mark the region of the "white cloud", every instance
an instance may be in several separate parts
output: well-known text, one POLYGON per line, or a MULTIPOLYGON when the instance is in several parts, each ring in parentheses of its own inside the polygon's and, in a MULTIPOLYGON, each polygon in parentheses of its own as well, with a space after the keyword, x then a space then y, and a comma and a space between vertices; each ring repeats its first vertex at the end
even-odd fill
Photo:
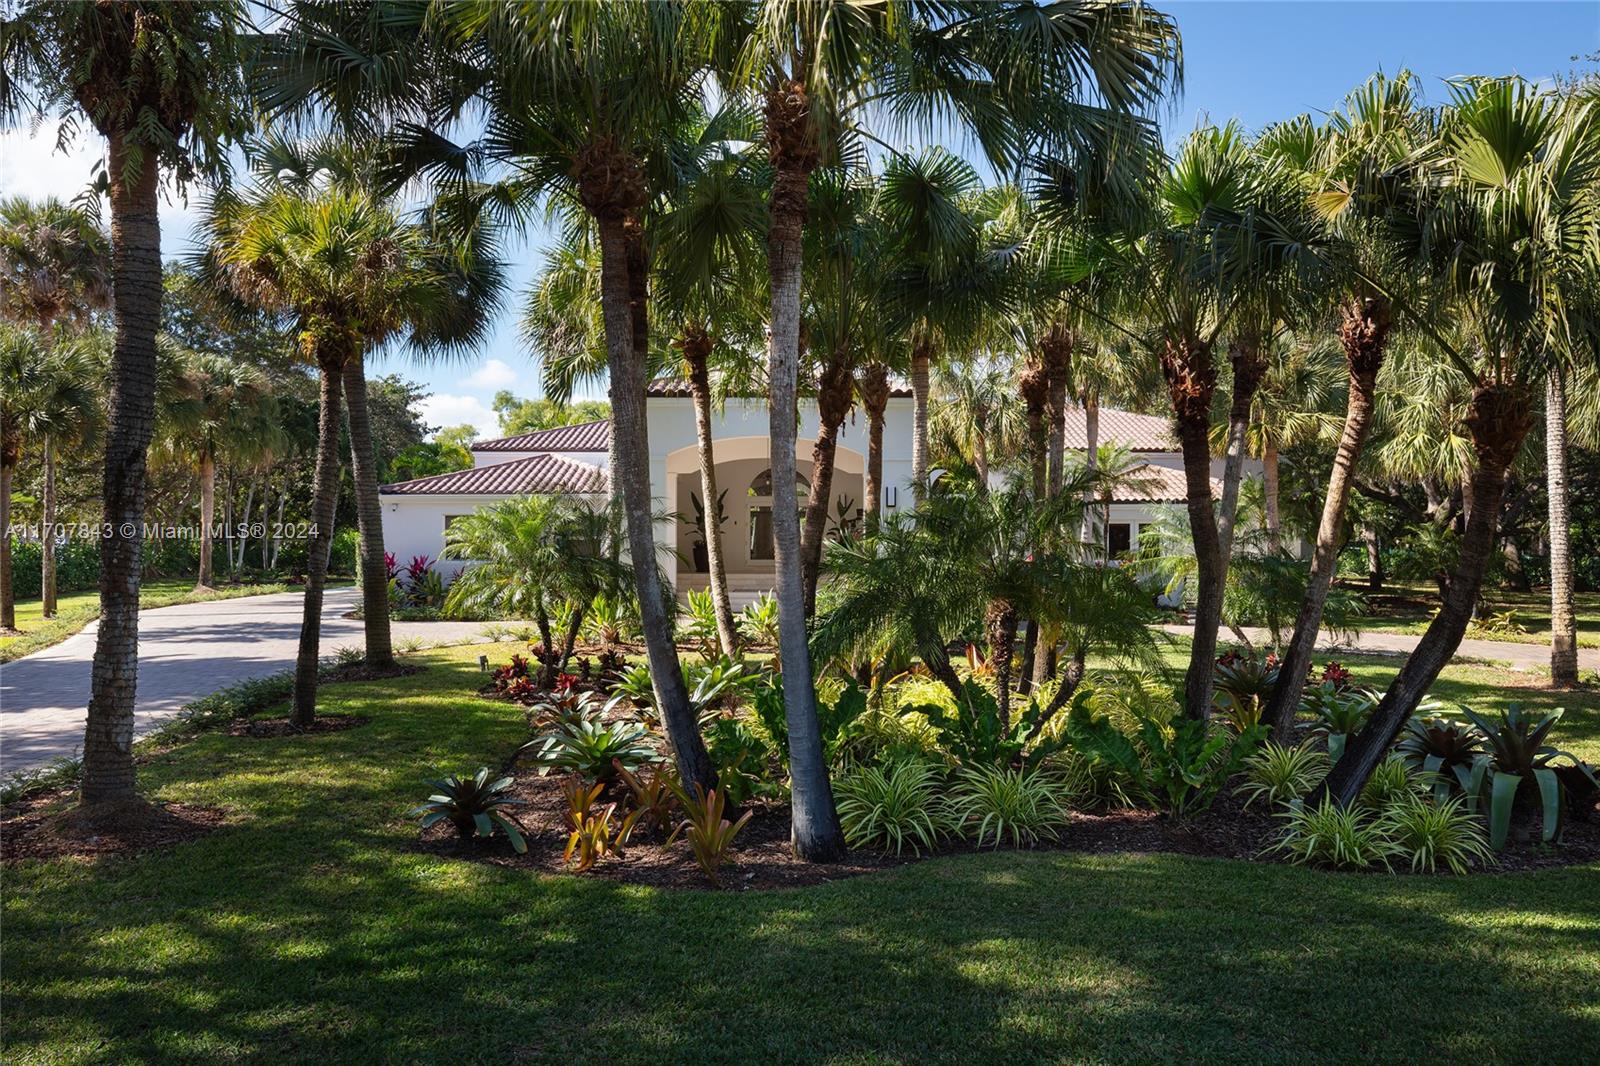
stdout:
POLYGON ((519 382, 522 376, 508 364, 498 359, 490 358, 462 382, 463 386, 474 389, 495 390, 511 388, 519 382))
MULTIPOLYGON (((97 165, 105 159, 105 140, 82 122, 65 152, 57 150, 60 122, 52 120, 40 123, 37 129, 11 126, 0 128, 0 194, 39 199, 51 196, 70 202, 90 187, 97 165)), ((200 188, 189 187, 186 199, 169 184, 164 190, 159 213, 162 230, 163 255, 172 256, 188 251, 191 231, 197 219, 200 188)), ((102 219, 109 225, 109 205, 102 203, 102 219)))
POLYGON ((499 425, 497 416, 483 400, 474 396, 440 393, 435 393, 417 402, 417 410, 426 424, 439 429, 469 423, 477 429, 480 438, 492 438, 499 435, 499 425))

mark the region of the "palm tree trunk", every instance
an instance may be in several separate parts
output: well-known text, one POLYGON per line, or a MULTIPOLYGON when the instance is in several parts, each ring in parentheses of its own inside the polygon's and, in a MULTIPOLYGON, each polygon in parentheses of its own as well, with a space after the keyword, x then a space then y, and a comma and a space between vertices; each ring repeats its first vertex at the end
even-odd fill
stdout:
POLYGON ((852 394, 852 379, 845 351, 837 351, 824 367, 819 379, 818 393, 819 429, 813 448, 813 462, 801 544, 806 613, 808 619, 814 615, 816 593, 831 496, 831 484, 836 462, 838 434, 849 412, 852 394))
POLYGON ((253 480, 248 483, 239 530, 239 535, 236 550, 230 558, 230 571, 236 580, 243 566, 245 552, 248 547, 252 513, 255 505, 256 486, 253 480))
POLYGON ((1265 520, 1269 549, 1275 553, 1281 548, 1281 524, 1279 504, 1280 482, 1279 455, 1275 441, 1269 436, 1265 444, 1263 455, 1264 501, 1265 520))
POLYGON ((313 484, 312 519, 315 529, 308 546, 307 577, 304 599, 302 625, 297 652, 291 718, 295 725, 304 728, 313 724, 315 715, 320 649, 320 624, 340 480, 341 381, 345 354, 322 350, 319 355, 319 412, 317 456, 313 484))
POLYGON ((366 665, 376 670, 394 667, 389 610, 387 569, 382 522, 382 504, 378 489, 377 459, 372 436, 362 353, 355 352, 341 370, 351 446, 353 479, 356 498, 360 543, 360 569, 366 665))
MULTIPOLYGON (((16 630, 15 608, 12 567, 11 504, 13 477, 16 461, 0 457, 0 631, 11 632, 16 630)), ((3 446, 6 457, 12 455, 14 434, 8 432, 3 446)), ((16 451, 20 451, 20 440, 16 440, 16 451)))
POLYGON ((915 502, 920 504, 928 492, 929 462, 929 419, 931 344, 920 337, 913 345, 910 367, 910 382, 913 398, 912 477, 915 502))
POLYGON ((1550 571, 1552 614, 1551 674, 1553 686, 1565 688, 1577 686, 1578 670, 1571 539, 1569 463, 1566 413, 1567 401, 1562 368, 1551 369, 1547 379, 1546 441, 1550 571))
POLYGON ((200 455, 200 518, 201 528, 196 589, 203 589, 211 586, 213 575, 212 553, 213 549, 212 526, 215 510, 215 493, 216 465, 214 456, 207 450, 200 455))
MULTIPOLYGON (((1042 501, 1047 493, 1049 436, 1046 423, 1049 406, 1050 376, 1045 359, 1031 357, 1019 380, 1019 391, 1025 407, 1033 501, 1042 501)), ((1031 619, 1026 622, 1020 674, 1024 681, 1023 693, 1030 691, 1035 672, 1039 636, 1037 624, 1031 619)))
POLYGON ((1059 494, 1064 481, 1066 394, 1070 374, 1074 338, 1072 332, 1062 323, 1055 323, 1041 345, 1046 382, 1045 415, 1047 422, 1046 460, 1047 464, 1046 493, 1053 498, 1059 494))
POLYGON ((160 327, 162 294, 157 162, 150 154, 132 165, 137 175, 129 182, 129 152, 119 132, 109 137, 107 174, 110 184, 112 263, 116 336, 110 371, 109 417, 102 485, 103 519, 109 535, 100 537, 100 610, 83 749, 80 803, 86 807, 102 803, 131 801, 136 798, 132 747, 138 659, 138 615, 147 478, 147 450, 155 427, 156 335, 160 327))
POLYGON ((1343 542, 1343 526, 1356 464, 1363 450, 1373 415, 1376 379, 1382 364, 1390 322, 1388 307, 1379 300, 1349 305, 1345 308, 1341 330, 1349 377, 1346 420, 1331 470, 1305 595, 1279 671, 1280 682, 1270 699, 1263 718, 1278 735, 1286 735, 1297 711, 1319 632, 1324 609, 1337 569, 1337 558, 1343 542))
POLYGON ((990 467, 987 437, 981 429, 974 439, 973 443, 975 476, 976 482, 975 487, 976 493, 980 496, 987 496, 989 492, 989 471, 990 467))
MULTIPOLYGON (((1083 397, 1085 420, 1085 468, 1092 474, 1098 470, 1099 404, 1098 391, 1090 388, 1083 397)), ((1095 509, 1093 505, 1093 487, 1086 491, 1091 494, 1084 512, 1082 537, 1085 542, 1094 543, 1101 539, 1097 534, 1095 509)))
POLYGON ((1499 512, 1509 469, 1531 425, 1531 399, 1516 386, 1489 385, 1476 388, 1466 420, 1478 462, 1472 478, 1473 513, 1461 541, 1459 556, 1439 610, 1362 730, 1348 741, 1344 753, 1310 803, 1330 794, 1341 805, 1353 804, 1373 770, 1386 757, 1393 742, 1455 652, 1473 616, 1481 586, 1496 539, 1499 512))
POLYGON ((48 432, 43 435, 43 463, 41 551, 41 615, 47 619, 55 617, 57 610, 57 581, 56 548, 54 529, 57 508, 55 478, 55 446, 54 435, 48 432))
POLYGON ((1247 434, 1253 402, 1266 368, 1259 338, 1247 334, 1235 342, 1231 354, 1234 374, 1233 389, 1226 436, 1222 499, 1218 511, 1218 529, 1224 580, 1233 545, 1247 434))
POLYGON ((1187 509, 1198 572, 1191 655, 1185 678, 1185 713, 1193 718, 1209 717, 1213 685, 1214 661, 1223 597, 1225 572, 1210 476, 1209 413, 1215 386, 1215 371, 1209 346, 1195 339, 1169 340, 1161 352, 1160 360, 1175 418, 1185 473, 1187 509))
POLYGON ((886 409, 889 396, 888 370, 882 363, 874 363, 867 367, 862 377, 859 389, 868 422, 868 448, 864 476, 864 514, 867 532, 877 530, 883 504, 882 470, 883 466, 883 443, 886 409))
POLYGON ((611 474, 622 499, 644 637, 655 695, 683 784, 713 788, 717 780, 692 710, 672 635, 673 629, 657 567, 645 402, 645 351, 636 347, 636 319, 645 309, 636 305, 631 265, 641 254, 629 245, 644 243, 637 222, 616 211, 603 211, 598 218, 602 258, 601 301, 607 347, 612 426, 617 461, 611 474))
POLYGON ((1010 734, 1011 667, 1019 620, 1016 607, 1008 601, 996 601, 989 604, 986 620, 990 659, 994 670, 1002 736, 1010 734))
POLYGON ((682 352, 695 413, 697 449, 702 493, 706 508, 705 533, 708 567, 708 584, 715 611, 720 646, 723 654, 730 657, 738 656, 739 644, 728 585, 721 522, 720 496, 715 467, 715 457, 711 418, 711 392, 709 380, 709 359, 713 341, 703 328, 692 323, 686 325, 679 346, 682 352))
POLYGON ((1379 536, 1376 526, 1369 522, 1363 525, 1363 539, 1366 549, 1368 568, 1368 587, 1370 591, 1381 591, 1384 583, 1384 574, 1379 536))
MULTIPOLYGON (((817 159, 809 113, 810 101, 802 85, 789 82, 768 94, 766 119, 769 144, 777 166, 769 204, 768 259, 771 301, 769 354, 769 420, 776 588, 779 610, 780 650, 784 667, 782 681, 789 739, 792 804, 791 843, 796 856, 811 863, 835 860, 845 851, 822 745, 808 639, 798 513, 793 505, 796 494, 795 460, 803 232, 808 206, 808 176, 817 159)), ((913 461, 926 462, 925 440, 914 438, 913 461)))

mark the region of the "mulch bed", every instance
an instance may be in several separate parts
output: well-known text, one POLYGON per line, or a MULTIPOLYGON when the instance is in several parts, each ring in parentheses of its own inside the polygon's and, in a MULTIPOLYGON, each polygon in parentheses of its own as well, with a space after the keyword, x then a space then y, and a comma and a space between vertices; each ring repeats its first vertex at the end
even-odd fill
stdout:
POLYGON ((355 662, 330 667, 319 674, 319 683, 337 683, 366 681, 408 676, 423 672, 427 668, 423 665, 408 663, 398 663, 388 668, 378 669, 369 667, 363 662, 355 662))
POLYGON ((230 736, 254 738, 270 738, 341 732, 367 725, 372 721, 371 717, 360 715, 318 715, 309 726, 301 726, 292 722, 288 717, 249 719, 235 722, 229 729, 230 736))
MULTIPOLYGON (((1180 822, 1148 809, 1115 809, 1102 812, 1073 812, 1059 832, 1059 841, 1042 841, 1036 850, 1102 854, 1169 854, 1278 862, 1263 852, 1278 839, 1281 820, 1266 813, 1260 803, 1245 809, 1240 799, 1224 791, 1210 808, 1180 822)), ((767 890, 821 884, 919 861, 909 849, 900 857, 869 851, 852 851, 841 862, 814 864, 796 861, 789 848, 789 807, 758 804, 720 875, 724 890, 767 890)), ((446 822, 437 823, 423 833, 417 847, 428 853, 547 873, 568 872, 562 856, 567 841, 565 783, 571 779, 555 775, 542 778, 527 769, 517 770, 514 794, 526 804, 514 811, 527 830, 528 852, 519 856, 504 837, 462 840, 446 822)), ((682 840, 670 848, 661 847, 662 835, 637 831, 622 858, 603 858, 583 876, 663 888, 713 889, 682 840)), ((1499 863, 1481 872, 1500 873, 1600 862, 1600 815, 1568 820, 1563 845, 1552 849, 1535 843, 1513 846, 1499 854, 1499 863)), ((938 856, 978 851, 969 841, 949 840, 938 849, 938 856)))
POLYGON ((75 802, 75 790, 66 789, 37 794, 11 805, 0 816, 0 861, 9 864, 23 859, 94 858, 99 856, 133 854, 194 840, 226 825, 227 813, 217 808, 177 803, 138 805, 126 816, 110 816, 84 822, 70 805, 75 802))

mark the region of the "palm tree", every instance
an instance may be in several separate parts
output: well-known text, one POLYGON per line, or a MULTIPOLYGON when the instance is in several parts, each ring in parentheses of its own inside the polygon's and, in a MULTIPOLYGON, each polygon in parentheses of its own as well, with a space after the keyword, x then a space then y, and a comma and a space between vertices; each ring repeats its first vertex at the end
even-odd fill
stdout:
POLYGON ((0 558, 0 631, 11 632, 16 630, 10 550, 10 518, 13 476, 21 458, 24 441, 23 417, 30 407, 33 395, 41 388, 46 359, 43 346, 36 328, 3 322, 0 326, 0 382, 5 386, 0 392, 0 528, 3 532, 6 551, 0 558))
POLYGON ((945 366, 936 378, 930 423, 934 440, 971 460, 975 474, 975 492, 988 493, 991 468, 1009 460, 1023 427, 1017 406, 1010 402, 1011 376, 1008 370, 991 359, 977 359, 945 366))
MULTIPOLYGON (((363 519, 366 547, 381 546, 381 519, 377 512, 375 460, 364 415, 364 377, 351 371, 372 348, 402 334, 421 349, 469 344, 483 326, 482 310, 498 293, 498 267, 477 241, 444 237, 437 229, 401 219, 392 205, 340 180, 318 181, 320 149, 307 152, 302 170, 284 171, 278 163, 294 154, 291 146, 279 142, 266 144, 257 159, 273 170, 243 194, 220 190, 208 206, 206 225, 211 244, 200 263, 217 286, 242 303, 292 320, 302 356, 318 366, 320 415, 305 606, 297 660, 293 721, 304 727, 314 718, 323 593, 340 475, 338 450, 342 393, 352 398, 352 461, 358 485, 358 508, 373 512, 363 519)), ((393 660, 388 643, 386 568, 363 551, 362 572, 368 661, 377 666, 393 660)))
POLYGON ((1571 688, 1577 685, 1578 671, 1571 549, 1571 534, 1566 385, 1564 369, 1558 365, 1547 373, 1545 414, 1549 544, 1552 615, 1551 674, 1552 685, 1559 688, 1571 688))
POLYGON ((1470 80, 1453 85, 1453 104, 1445 109, 1429 163, 1429 245, 1453 299, 1450 306, 1473 343, 1464 350, 1450 345, 1442 334, 1433 338, 1473 390, 1465 421, 1476 460, 1467 493, 1470 508, 1441 607, 1360 733, 1353 737, 1323 786, 1341 804, 1351 803, 1456 649, 1472 617, 1485 571, 1496 542, 1500 507, 1509 471, 1531 427, 1534 389, 1543 386, 1549 367, 1569 361, 1577 349, 1594 344, 1596 248, 1600 248, 1600 101, 1581 101, 1564 108, 1556 96, 1511 78, 1470 80))
POLYGON ((267 377, 257 368, 214 354, 175 349, 174 365, 166 375, 166 393, 159 407, 158 440, 169 457, 198 472, 200 480, 200 552, 196 589, 209 588, 213 577, 213 527, 216 478, 219 461, 227 457, 258 460, 271 452, 281 435, 277 405, 267 377))
POLYGON ((1282 124, 1262 137, 1259 150, 1300 174, 1333 242, 1331 275, 1341 288, 1338 329, 1349 375, 1345 423, 1330 474, 1306 592, 1280 672, 1281 679, 1263 715, 1275 730, 1287 731, 1296 712, 1320 628, 1323 607, 1337 569, 1337 557, 1354 473, 1372 423, 1378 375, 1382 369, 1395 316, 1395 299, 1411 288, 1412 267, 1396 247, 1416 225, 1410 176, 1414 173, 1413 156, 1428 134, 1412 78, 1404 73, 1391 80, 1379 74, 1350 96, 1321 135, 1303 118, 1282 124))
POLYGON ((244 8, 237 2, 56 4, 39 0, 24 6, 5 24, 6 50, 0 70, 0 112, 7 120, 52 114, 64 117, 70 129, 81 115, 108 141, 105 186, 111 208, 112 275, 117 336, 110 369, 112 403, 106 437, 103 494, 104 522, 112 535, 101 538, 101 608, 86 725, 80 802, 84 807, 136 801, 132 740, 137 664, 137 624, 148 446, 154 430, 155 344, 162 298, 159 208, 160 169, 164 166, 180 181, 227 168, 226 144, 244 131, 246 107, 235 43, 244 8))
POLYGON ((46 353, 37 388, 29 392, 22 418, 25 433, 40 437, 42 449, 41 548, 41 605, 43 618, 53 618, 57 613, 56 536, 54 530, 57 514, 57 454, 64 447, 88 447, 98 435, 104 420, 104 398, 99 385, 105 365, 103 337, 85 331, 65 339, 57 338, 46 353))

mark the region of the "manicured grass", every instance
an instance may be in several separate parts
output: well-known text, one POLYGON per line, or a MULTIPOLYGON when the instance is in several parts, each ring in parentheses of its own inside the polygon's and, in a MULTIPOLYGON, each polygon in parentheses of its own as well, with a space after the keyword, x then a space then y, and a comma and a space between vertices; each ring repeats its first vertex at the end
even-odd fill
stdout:
MULTIPOLYGON (((1481 631, 1475 628, 1467 634, 1471 638, 1531 644, 1549 644, 1551 623, 1550 595, 1547 589, 1525 592, 1503 589, 1490 589, 1485 592, 1488 613, 1497 614, 1510 610, 1515 610, 1515 621, 1527 632, 1481 631)), ((1383 607, 1360 619, 1361 630, 1415 634, 1424 632, 1431 619, 1429 614, 1437 605, 1437 589, 1431 585, 1389 584, 1379 596, 1404 596, 1426 601, 1426 608, 1383 607)), ((1575 594, 1575 610, 1579 647, 1600 648, 1600 593, 1586 592, 1575 594)))
POLYGON ((235 825, 201 840, 129 861, 28 863, 5 871, 4 1056, 9 1063, 144 1060, 615 1062, 1340 1061, 1593 1062, 1600 1053, 1600 868, 1462 878, 1326 874, 1277 865, 1175 857, 1005 853, 945 858, 818 888, 759 894, 669 892, 442 859, 415 849, 416 829, 401 818, 434 767, 466 770, 502 759, 525 735, 518 709, 474 698, 477 647, 423 655, 434 667, 420 676, 326 688, 324 711, 373 715, 369 727, 278 741, 203 735, 142 768, 155 797, 231 808, 235 825))
MULTIPOLYGON (((43 619, 41 600, 18 601, 16 605, 17 626, 20 635, 0 637, 0 663, 8 662, 61 642, 81 630, 99 616, 99 592, 92 590, 58 595, 58 613, 54 619, 43 619)), ((140 609, 147 609, 289 591, 294 587, 283 583, 267 583, 217 587, 204 593, 196 593, 192 580, 180 579, 152 582, 141 586, 140 609)))

